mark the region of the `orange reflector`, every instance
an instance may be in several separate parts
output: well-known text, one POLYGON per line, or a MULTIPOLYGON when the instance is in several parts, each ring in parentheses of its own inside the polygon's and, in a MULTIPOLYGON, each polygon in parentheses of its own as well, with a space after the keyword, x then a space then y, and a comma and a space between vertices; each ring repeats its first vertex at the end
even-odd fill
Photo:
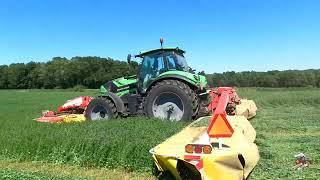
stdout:
POLYGON ((189 153, 193 153, 193 145, 189 144, 185 146, 185 152, 189 153))
POLYGON ((203 153, 206 154, 210 154, 212 151, 212 147, 209 145, 204 145, 203 148, 203 153))
POLYGON ((212 119, 210 123, 207 131, 209 136, 210 137, 214 138, 218 138, 231 137, 234 131, 233 129, 226 118, 225 115, 221 114, 216 114, 213 119, 212 119))

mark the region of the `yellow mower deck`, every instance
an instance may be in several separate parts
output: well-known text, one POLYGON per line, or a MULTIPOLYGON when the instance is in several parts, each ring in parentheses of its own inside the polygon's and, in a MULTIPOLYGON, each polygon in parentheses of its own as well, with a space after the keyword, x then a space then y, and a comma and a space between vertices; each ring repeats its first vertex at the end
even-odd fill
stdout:
POLYGON ((243 116, 226 116, 234 131, 232 137, 228 138, 220 138, 219 140, 215 138, 209 138, 207 131, 208 125, 212 117, 203 117, 197 120, 169 139, 150 150, 157 166, 160 171, 169 171, 174 175, 176 179, 181 179, 177 167, 178 161, 183 162, 187 165, 186 167, 194 166, 193 170, 196 169, 200 172, 202 179, 242 179, 247 178, 249 174, 256 165, 259 159, 259 154, 258 149, 255 143, 256 133, 249 121, 243 116), (211 144, 213 148, 212 152, 208 154, 185 153, 185 147, 188 144, 211 144), (185 158, 190 156, 193 157, 199 156, 199 160, 195 159, 185 158), (222 148, 219 149, 219 142, 222 143, 222 148))

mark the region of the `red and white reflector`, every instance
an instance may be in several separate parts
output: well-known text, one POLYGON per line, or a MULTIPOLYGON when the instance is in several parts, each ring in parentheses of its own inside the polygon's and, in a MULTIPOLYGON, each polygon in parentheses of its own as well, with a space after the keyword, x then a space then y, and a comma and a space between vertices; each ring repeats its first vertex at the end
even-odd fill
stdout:
POLYGON ((199 144, 187 144, 185 147, 185 152, 188 153, 204 154, 210 154, 212 150, 212 149, 211 145, 205 144, 207 145, 199 144))

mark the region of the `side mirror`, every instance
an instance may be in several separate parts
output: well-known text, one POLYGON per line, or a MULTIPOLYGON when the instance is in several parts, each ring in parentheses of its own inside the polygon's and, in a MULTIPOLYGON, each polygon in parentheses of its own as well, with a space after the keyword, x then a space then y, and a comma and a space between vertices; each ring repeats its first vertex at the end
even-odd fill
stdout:
POLYGON ((131 54, 128 54, 127 59, 127 63, 130 64, 131 60, 131 54))

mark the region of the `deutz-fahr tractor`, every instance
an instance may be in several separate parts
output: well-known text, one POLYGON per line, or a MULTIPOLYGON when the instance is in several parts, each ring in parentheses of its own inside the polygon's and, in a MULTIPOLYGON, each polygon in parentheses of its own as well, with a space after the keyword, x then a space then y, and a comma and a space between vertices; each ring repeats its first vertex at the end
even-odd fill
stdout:
MULTIPOLYGON (((100 87, 101 95, 93 99, 88 106, 85 113, 85 117, 90 120, 105 120, 113 118, 124 117, 135 115, 145 115, 149 117, 154 117, 162 119, 167 119, 173 121, 190 120, 208 114, 209 94, 209 90, 205 76, 197 74, 189 67, 184 56, 185 52, 178 48, 162 48, 163 41, 161 38, 161 48, 152 50, 133 56, 142 59, 137 74, 129 77, 122 77, 106 83, 100 87)), ((132 55, 128 55, 127 61, 130 63, 132 55)))

